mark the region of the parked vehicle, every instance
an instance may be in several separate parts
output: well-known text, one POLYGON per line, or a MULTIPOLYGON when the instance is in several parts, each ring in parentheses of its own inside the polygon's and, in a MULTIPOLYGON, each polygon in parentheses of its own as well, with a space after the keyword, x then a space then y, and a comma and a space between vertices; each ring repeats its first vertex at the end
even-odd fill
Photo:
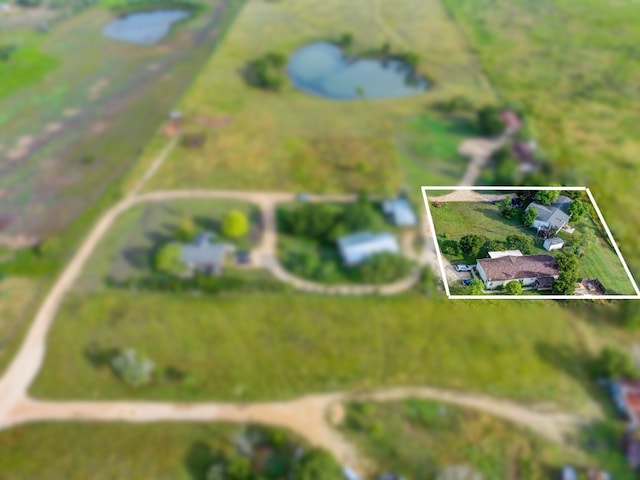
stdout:
POLYGON ((472 284, 473 280, 474 279, 463 279, 465 280, 461 280, 461 284, 465 286, 468 286, 472 284))
POLYGON ((523 206, 523 203, 521 199, 517 198, 513 198, 510 200, 510 204, 512 207, 519 208, 523 206))
POLYGON ((458 272, 462 272, 471 271, 473 267, 469 265, 461 264, 459 265, 454 265, 455 270, 458 272))

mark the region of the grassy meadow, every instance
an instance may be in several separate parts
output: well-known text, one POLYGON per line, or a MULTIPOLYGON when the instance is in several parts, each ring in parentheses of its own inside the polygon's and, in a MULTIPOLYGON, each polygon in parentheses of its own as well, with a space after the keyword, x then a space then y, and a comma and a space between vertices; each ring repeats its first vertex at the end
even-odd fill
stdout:
POLYGON ((477 53, 486 73, 503 98, 523 104, 533 122, 542 147, 548 151, 558 174, 556 181, 572 185, 589 185, 624 254, 637 274, 640 270, 640 244, 637 233, 640 223, 640 211, 637 207, 636 174, 640 165, 640 140, 637 123, 637 105, 640 101, 637 79, 640 75, 640 11, 636 0, 605 2, 597 0, 544 0, 533 2, 514 2, 510 0, 443 0, 444 4, 477 53))
MULTIPOLYGON (((499 206, 490 203, 468 202, 442 202, 439 207, 431 206, 431 212, 438 237, 441 241, 445 233, 448 239, 459 241, 462 236, 472 233, 494 240, 502 240, 507 236, 513 234, 525 234, 533 237, 535 242, 535 250, 531 253, 550 253, 542 248, 543 240, 534 237, 535 230, 524 228, 518 220, 506 218, 500 215, 499 206)), ((586 229, 594 229, 597 237, 596 244, 587 250, 584 256, 580 260, 579 276, 586 278, 599 278, 606 288, 608 294, 633 295, 634 291, 621 262, 613 249, 595 228, 594 224, 591 219, 587 218, 577 222, 569 223, 579 231, 586 229)), ((562 233, 564 239, 568 239, 572 236, 562 233)))
POLYGON ((494 302, 455 303, 412 294, 391 298, 345 298, 290 294, 276 295, 222 295, 213 300, 199 296, 110 291, 96 294, 73 294, 68 297, 49 335, 45 363, 30 392, 38 398, 79 399, 237 400, 241 401, 289 398, 307 393, 345 389, 365 389, 385 386, 426 384, 482 392, 527 402, 555 402, 566 407, 589 408, 590 394, 581 360, 586 353, 572 326, 573 317, 564 310, 548 302, 502 305, 498 316, 494 302), (113 373, 108 362, 114 350, 134 347, 157 363, 155 382, 143 388, 132 388, 122 383, 113 373), (189 382, 178 380, 167 372, 180 371, 189 382))
MULTIPOLYGON (((240 188, 304 191, 390 191, 403 184, 395 144, 396 128, 411 130, 412 124, 399 120, 419 116, 429 104, 458 94, 467 96, 481 103, 492 100, 495 96, 471 49, 437 0, 422 1, 402 0, 390 4, 308 0, 273 2, 251 0, 244 9, 224 43, 212 57, 179 106, 186 118, 185 132, 206 135, 206 144, 200 148, 179 147, 148 186, 148 190, 179 187, 240 188), (421 58, 420 70, 434 81, 433 88, 421 96, 395 99, 363 101, 331 101, 296 91, 288 82, 280 93, 267 92, 248 86, 240 75, 247 64, 265 52, 279 52, 287 57, 298 48, 315 41, 336 39, 345 32, 353 34, 356 49, 378 48, 387 41, 393 51, 414 50, 421 58)), ((145 155, 142 166, 151 161, 158 149, 151 149, 145 155)))
POLYGON ((620 430, 598 426, 599 448, 588 448, 584 440, 595 433, 596 429, 588 429, 582 434, 585 438, 575 438, 562 445, 554 444, 520 427, 478 411, 426 400, 409 399, 404 401, 385 403, 353 403, 348 405, 346 418, 341 430, 370 458, 375 459, 380 471, 391 471, 409 478, 436 478, 449 468, 466 465, 489 479, 512 479, 545 480, 559 477, 559 470, 564 465, 572 465, 582 470, 589 468, 604 468, 619 479, 632 478, 632 473, 619 449, 618 440, 620 430))

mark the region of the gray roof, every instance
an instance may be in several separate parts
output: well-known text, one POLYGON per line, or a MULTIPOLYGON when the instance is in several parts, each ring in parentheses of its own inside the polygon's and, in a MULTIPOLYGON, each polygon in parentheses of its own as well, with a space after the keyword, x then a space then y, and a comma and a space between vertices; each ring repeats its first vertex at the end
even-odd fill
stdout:
POLYGON ((214 235, 208 232, 197 236, 193 242, 182 246, 181 259, 184 264, 190 267, 205 266, 219 266, 223 264, 225 256, 227 252, 228 246, 223 243, 210 243, 214 235))
POLYGON ((369 231, 365 231, 341 237, 337 242, 338 247, 341 255, 346 264, 350 266, 356 265, 362 262, 371 256, 378 253, 399 253, 399 248, 396 239, 392 234, 387 232, 375 234, 369 231))
POLYGON ((553 245, 563 244, 564 242, 564 240, 562 238, 558 237, 552 237, 554 238, 550 238, 546 239, 544 243, 546 244, 553 245))
POLYGON ((564 195, 560 195, 557 200, 553 203, 550 205, 561 210, 565 213, 568 213, 569 206, 570 206, 573 200, 571 198, 564 195))
POLYGON ((568 223, 570 216, 561 209, 554 206, 546 206, 533 202, 527 207, 526 211, 532 208, 535 208, 538 214, 535 220, 546 223, 552 226, 559 228, 568 223))
POLYGON ((394 199, 383 201, 383 210, 386 215, 388 215, 394 224, 400 226, 415 226, 417 223, 417 218, 410 203, 407 199, 400 197, 394 199))

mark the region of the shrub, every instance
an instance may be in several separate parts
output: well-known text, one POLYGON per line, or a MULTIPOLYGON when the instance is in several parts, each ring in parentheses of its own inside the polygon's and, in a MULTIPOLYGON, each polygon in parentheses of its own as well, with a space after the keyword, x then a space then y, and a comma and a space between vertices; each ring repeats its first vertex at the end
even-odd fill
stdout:
POLYGON ((469 286, 469 288, 471 295, 483 295, 484 293, 484 288, 485 286, 483 282, 478 278, 474 278, 472 282, 469 286))
POLYGON ((568 213, 570 214, 572 220, 578 220, 582 218, 588 214, 588 205, 580 200, 575 198, 571 203, 568 209, 568 213))
POLYGON ((591 372, 596 378, 619 379, 632 379, 638 377, 638 373, 635 368, 631 356, 625 352, 613 346, 607 346, 600 352, 599 356, 594 359, 591 366, 591 372))
POLYGON ((341 219, 341 210, 332 205, 322 204, 303 204, 282 212, 282 217, 285 230, 289 233, 295 236, 317 240, 321 242, 329 242, 333 241, 332 234, 336 225, 341 219))
POLYGON ((460 256, 461 252, 459 244, 454 240, 440 240, 440 246, 442 251, 445 255, 456 256, 460 256))
POLYGON ((345 33, 340 36, 340 37, 336 43, 337 43, 337 45, 344 49, 347 49, 352 46, 354 42, 354 38, 353 34, 349 33, 345 33))
POLYGON ((376 213, 372 205, 367 201, 359 201, 348 205, 345 209, 342 221, 347 231, 352 232, 371 229, 375 224, 377 214, 376 213))
POLYGON ((222 232, 227 238, 238 239, 243 237, 249 232, 249 222, 245 214, 238 210, 233 210, 225 215, 222 225, 222 232))
POLYGON ((250 62, 246 69, 246 80, 249 85, 263 89, 276 91, 280 90, 283 85, 285 80, 284 71, 284 67, 286 60, 282 54, 270 52, 250 62))
POLYGON ((185 218, 176 229, 175 234, 175 238, 180 241, 189 242, 193 240, 196 234, 196 227, 192 219, 188 218, 185 218))
POLYGON ((178 275, 184 272, 185 268, 181 260, 182 250, 182 246, 177 243, 170 243, 163 246, 157 253, 154 260, 154 266, 156 271, 171 275, 178 275))
POLYGON ((477 111, 477 122, 478 128, 483 135, 494 136, 501 134, 504 129, 504 124, 500 117, 500 113, 498 108, 494 106, 486 106, 477 111))
POLYGON ((506 241, 505 242, 507 249, 516 250, 520 250, 523 254, 528 255, 532 253, 534 248, 534 244, 533 240, 530 236, 519 234, 514 234, 506 237, 506 241))
POLYGON ((506 284, 504 289, 507 294, 510 295, 520 295, 523 293, 523 289, 522 284, 518 281, 511 281, 506 284))
POLYGON ((117 374, 124 382, 133 386, 138 387, 147 384, 151 381, 152 376, 155 366, 153 362, 137 354, 136 350, 132 349, 128 349, 114 357, 112 361, 112 367, 117 374))
POLYGON ((410 272, 412 263, 403 256, 391 253, 381 253, 372 256, 358 267, 359 277, 366 283, 379 284, 392 282, 407 276, 410 272))
POLYGON ((523 223, 526 228, 533 226, 534 222, 538 215, 538 210, 534 207, 529 207, 525 212, 523 216, 523 223))
POLYGON ((342 480, 343 476, 341 468, 332 456, 327 452, 318 448, 313 448, 306 451, 294 468, 293 477, 297 480, 342 480))

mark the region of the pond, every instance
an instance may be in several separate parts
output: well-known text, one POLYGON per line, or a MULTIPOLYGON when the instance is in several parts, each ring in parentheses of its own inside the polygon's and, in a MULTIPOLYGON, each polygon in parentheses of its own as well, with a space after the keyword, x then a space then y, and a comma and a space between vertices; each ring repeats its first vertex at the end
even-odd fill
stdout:
POLYGON ((425 91, 429 85, 426 79, 416 75, 411 67, 399 60, 393 59, 365 58, 347 58, 340 48, 330 42, 320 42, 305 46, 293 53, 286 68, 294 86, 302 91, 327 98, 338 100, 400 97, 419 94, 425 91))
POLYGON ((143 45, 149 45, 158 43, 161 39, 167 35, 174 24, 182 20, 187 18, 191 15, 189 11, 181 9, 168 9, 166 10, 159 10, 141 11, 127 14, 114 20, 103 29, 103 35, 116 40, 143 45))

